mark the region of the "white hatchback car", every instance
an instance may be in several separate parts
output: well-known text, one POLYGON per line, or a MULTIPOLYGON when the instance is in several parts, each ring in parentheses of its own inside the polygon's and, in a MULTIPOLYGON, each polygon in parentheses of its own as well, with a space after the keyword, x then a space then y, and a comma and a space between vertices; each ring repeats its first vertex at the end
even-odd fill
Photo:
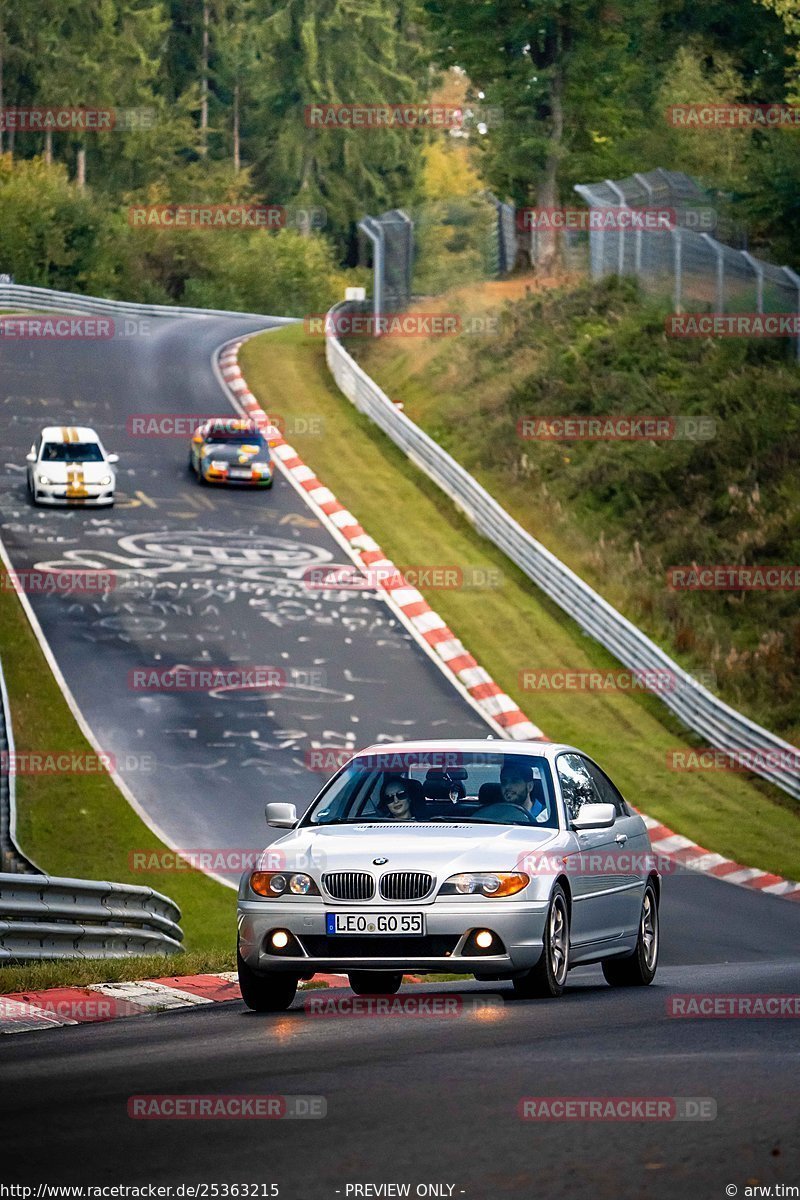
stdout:
POLYGON ((564 744, 464 741, 383 744, 361 751, 328 782, 300 821, 292 804, 269 803, 266 810, 268 824, 291 831, 267 848, 240 882, 238 909, 238 969, 243 998, 251 1009, 277 1012, 292 1003, 298 982, 320 971, 346 972, 356 993, 392 993, 400 987, 404 973, 465 973, 482 980, 511 980, 519 997, 560 996, 570 967, 598 962, 611 986, 649 985, 658 967, 660 878, 644 821, 628 804, 602 769, 582 751, 564 744))
POLYGON ((29 493, 34 504, 90 506, 113 506, 116 481, 114 466, 118 461, 118 455, 106 452, 97 433, 89 427, 51 426, 42 430, 27 456, 27 481, 29 493))

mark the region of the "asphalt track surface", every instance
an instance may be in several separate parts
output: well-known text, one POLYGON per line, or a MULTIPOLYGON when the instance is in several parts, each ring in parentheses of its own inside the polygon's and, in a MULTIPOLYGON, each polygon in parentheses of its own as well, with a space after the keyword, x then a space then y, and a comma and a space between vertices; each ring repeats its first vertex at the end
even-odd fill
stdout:
POLYGON ((256 1015, 235 1001, 177 1012, 5 1037, 2 1047, 3 1179, 23 1183, 278 1183, 282 1200, 346 1200, 347 1184, 396 1183, 454 1185, 453 1197, 486 1200, 496 1197, 723 1197, 728 1185, 800 1185, 798 1114, 800 1067, 796 1019, 676 1019, 666 1015, 671 993, 798 993, 800 907, 710 879, 681 877, 666 882, 662 965, 652 987, 619 992, 606 987, 598 968, 580 968, 570 975, 566 994, 558 1001, 510 1001, 508 984, 404 985, 400 997, 445 990, 468 1002, 477 995, 505 997, 501 1006, 452 1016, 315 1016, 303 1008, 309 996, 350 996, 348 991, 302 993, 285 1015, 256 1015), (135 1120, 126 1115, 130 1095, 219 1094, 324 1096, 328 1115, 316 1120, 135 1120), (717 1103, 712 1121, 637 1123, 522 1121, 517 1114, 521 1097, 706 1097, 717 1103))
MULTIPOLYGON (((679 1020, 666 1015, 671 993, 799 994, 800 905, 710 879, 679 874, 664 881, 661 969, 651 989, 613 991, 595 967, 578 969, 558 1002, 512 1002, 507 984, 404 985, 401 997, 443 990, 463 998, 502 996, 503 1004, 454 1016, 313 1016, 303 992, 285 1015, 255 1015, 236 1002, 120 1021, 16 1035, 2 1039, 2 1182, 78 1184, 278 1183, 282 1200, 348 1200, 348 1184, 380 1184, 445 1185, 454 1197, 723 1197, 727 1186, 800 1186, 800 1049, 793 1019, 679 1020), (324 1120, 134 1121, 126 1110, 132 1094, 322 1096, 328 1107, 324 1120), (517 1116, 521 1097, 707 1097, 717 1104, 713 1122, 530 1122, 517 1116)), ((274 701, 209 704, 207 697, 137 697, 126 688, 127 670, 145 661, 269 662, 286 652, 290 664, 325 666, 328 686, 354 695, 325 709, 324 727, 368 737, 483 732, 480 722, 376 600, 359 600, 365 622, 350 628, 340 619, 280 621, 281 603, 298 601, 289 566, 270 567, 290 592, 216 603, 208 585, 242 581, 241 562, 200 572, 205 607, 180 612, 192 600, 173 590, 185 581, 152 546, 205 530, 227 547, 244 535, 250 548, 264 537, 341 556, 286 484, 269 495, 207 492, 215 508, 193 505, 183 443, 138 444, 124 434, 127 413, 225 411, 207 362, 214 347, 243 327, 169 323, 140 345, 1 347, 9 452, 4 454, 3 535, 17 567, 67 560, 71 551, 108 566, 107 554, 135 558, 143 589, 121 603, 113 594, 100 614, 83 602, 33 598, 62 668, 98 737, 119 754, 154 751, 159 765, 154 783, 143 771, 128 778, 138 798, 184 844, 215 836, 225 846, 260 837, 263 799, 309 797, 297 765, 320 723, 312 703, 274 701), (138 504, 105 513, 41 513, 27 507, 18 470, 36 427, 51 421, 91 422, 123 457, 121 487, 138 504), (269 599, 265 618, 249 599, 269 599)))
POLYGON ((375 591, 330 593, 309 588, 302 575, 313 565, 350 561, 279 471, 271 491, 201 487, 187 470, 189 437, 135 437, 128 422, 143 414, 226 414, 233 411, 210 366, 213 353, 223 342, 257 327, 244 320, 157 320, 149 322, 146 333, 100 341, 0 343, 2 451, 0 455, 0 533, 16 570, 84 568, 113 571, 117 587, 106 595, 30 595, 31 602, 61 669, 102 750, 114 756, 120 773, 150 818, 179 848, 260 848, 268 839, 263 817, 264 801, 290 801, 303 812, 325 778, 305 770, 305 753, 315 745, 352 747, 419 736, 484 737, 491 731, 477 711, 459 695, 375 591), (26 496, 24 458, 39 430, 46 424, 94 426, 108 449, 119 452, 118 499, 114 509, 34 508, 26 496), (133 671, 177 666, 236 668, 271 667, 280 672, 279 688, 233 687, 206 691, 158 692, 139 690, 133 671))

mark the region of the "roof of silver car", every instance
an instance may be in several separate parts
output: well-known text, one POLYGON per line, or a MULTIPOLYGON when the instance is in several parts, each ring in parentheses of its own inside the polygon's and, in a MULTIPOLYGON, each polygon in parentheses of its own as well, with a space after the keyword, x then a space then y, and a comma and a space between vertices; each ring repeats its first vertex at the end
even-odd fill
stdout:
POLYGON ((354 758, 367 754, 373 755, 384 754, 388 755, 400 753, 475 753, 505 755, 536 755, 552 758, 558 753, 566 751, 581 753, 576 747, 568 744, 537 740, 511 742, 500 738, 487 738, 485 739, 440 739, 418 740, 373 744, 354 752, 354 758))

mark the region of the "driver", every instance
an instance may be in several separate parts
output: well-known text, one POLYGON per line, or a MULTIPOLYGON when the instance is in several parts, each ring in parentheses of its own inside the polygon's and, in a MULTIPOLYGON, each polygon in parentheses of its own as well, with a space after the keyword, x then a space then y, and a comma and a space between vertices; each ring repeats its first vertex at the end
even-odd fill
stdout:
POLYGON ((522 808, 532 821, 539 823, 547 819, 547 808, 539 799, 535 799, 532 794, 534 784, 532 768, 524 762, 509 758, 505 760, 500 776, 500 785, 504 802, 522 808))

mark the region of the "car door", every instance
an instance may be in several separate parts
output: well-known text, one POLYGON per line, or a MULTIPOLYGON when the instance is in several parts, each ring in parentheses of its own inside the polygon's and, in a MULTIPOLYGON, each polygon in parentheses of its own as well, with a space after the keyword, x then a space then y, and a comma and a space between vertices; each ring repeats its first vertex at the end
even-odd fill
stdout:
POLYGON ((602 802, 612 804, 617 814, 613 828, 613 854, 615 862, 613 877, 614 887, 619 889, 618 900, 621 907, 624 933, 629 934, 638 930, 643 894, 652 856, 646 827, 641 817, 631 810, 619 791, 601 768, 586 756, 581 756, 602 802))
MULTIPOLYGON (((614 867, 614 853, 617 849, 615 826, 581 831, 577 835, 581 852, 570 857, 567 866, 573 901, 570 940, 574 947, 588 946, 622 936, 625 926, 625 898, 618 893, 614 867)), ((564 752, 556 758, 557 775, 568 817, 572 820, 586 803, 597 804, 604 803, 587 768, 587 761, 581 754, 564 752)))

